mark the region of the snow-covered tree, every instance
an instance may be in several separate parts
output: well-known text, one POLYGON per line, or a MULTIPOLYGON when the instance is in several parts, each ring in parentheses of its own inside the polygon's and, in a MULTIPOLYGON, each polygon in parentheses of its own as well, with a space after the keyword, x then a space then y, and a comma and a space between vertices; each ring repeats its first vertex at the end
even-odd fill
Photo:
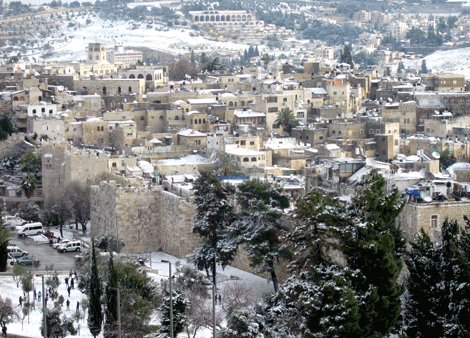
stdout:
POLYGON ((278 188, 273 187, 270 183, 261 181, 257 179, 253 179, 245 181, 239 185, 236 196, 240 211, 237 215, 237 219, 231 228, 236 241, 245 245, 247 251, 251 266, 258 268, 257 273, 268 272, 271 276, 275 292, 278 292, 278 281, 276 273, 276 265, 281 258, 291 258, 291 251, 285 246, 281 240, 282 233, 287 230, 278 222, 282 215, 282 209, 289 207, 289 201, 286 195, 278 188))
MULTIPOLYGON (((182 291, 177 289, 172 291, 173 317, 173 338, 178 337, 178 334, 183 332, 185 327, 186 327, 187 317, 186 311, 187 307, 187 301, 182 291)), ((163 302, 160 308, 161 316, 161 322, 160 333, 163 334, 170 335, 170 304, 171 300, 170 298, 170 294, 168 290, 164 290, 163 302)))
POLYGON ((116 336, 117 307, 117 288, 119 287, 117 274, 114 265, 113 258, 113 254, 111 254, 108 263, 108 278, 105 291, 105 318, 104 333, 104 337, 110 338, 116 336))
POLYGON ((227 327, 221 330, 219 336, 222 338, 264 338, 263 332, 265 324, 264 321, 265 320, 263 316, 257 313, 253 307, 249 307, 247 308, 238 310, 233 312, 228 318, 227 323, 227 327))
POLYGON ((386 192, 386 181, 380 173, 374 171, 366 180, 364 187, 358 190, 348 208, 348 216, 352 221, 343 232, 343 251, 347 259, 348 266, 354 270, 359 269, 366 279, 366 284, 357 286, 362 292, 366 292, 368 297, 364 305, 361 321, 364 337, 378 334, 387 335, 396 326, 401 310, 400 296, 402 291, 398 279, 402 269, 402 262, 401 258, 405 249, 405 243, 400 229, 395 223, 395 219, 402 211, 404 205, 397 188, 386 192), (373 292, 368 292, 372 285, 373 292))
POLYGON ((188 260, 192 262, 200 270, 211 271, 214 285, 216 282, 216 263, 220 263, 224 268, 233 258, 237 249, 236 243, 226 241, 226 236, 227 228, 231 225, 234 220, 234 215, 233 206, 229 199, 229 195, 234 192, 232 187, 221 183, 213 173, 209 171, 202 171, 200 176, 196 181, 194 185, 194 201, 196 205, 197 212, 195 221, 193 227, 193 232, 204 238, 201 244, 192 254, 188 255, 188 260))
POLYGON ((406 261, 409 270, 409 274, 405 280, 405 292, 403 297, 402 330, 408 337, 468 337, 470 333, 470 324, 468 320, 470 316, 470 267, 468 245, 470 236, 469 227, 462 231, 455 220, 445 220, 442 226, 442 241, 435 245, 423 230, 415 242, 411 244, 412 248, 407 256, 406 261))

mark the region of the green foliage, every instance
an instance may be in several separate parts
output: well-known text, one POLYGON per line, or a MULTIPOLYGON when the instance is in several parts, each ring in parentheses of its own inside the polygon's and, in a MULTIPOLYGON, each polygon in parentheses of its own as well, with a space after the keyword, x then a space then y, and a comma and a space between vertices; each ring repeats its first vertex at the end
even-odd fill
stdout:
POLYGON ((441 170, 445 170, 446 169, 457 162, 457 160, 454 154, 455 153, 448 148, 447 147, 440 155, 439 162, 441 170))
POLYGON ((277 293, 278 288, 278 284, 275 265, 279 262, 280 258, 291 258, 290 250, 285 247, 281 239, 282 234, 288 229, 281 226, 279 220, 282 215, 282 209, 289 207, 289 199, 280 188, 275 188, 268 182, 262 182, 256 178, 251 180, 246 180, 237 187, 238 189, 236 196, 240 211, 234 224, 232 234, 236 242, 244 244, 247 251, 251 266, 258 267, 258 272, 270 272, 273 283, 274 289, 277 293))
POLYGON ((0 272, 2 272, 6 271, 7 267, 8 250, 7 248, 9 241, 11 237, 11 231, 3 226, 3 222, 4 221, 0 220, 0 272))
POLYGON ((4 140, 8 138, 12 133, 16 132, 16 129, 11 120, 7 115, 2 115, 0 118, 0 140, 4 140))
MULTIPOLYGON (((62 338, 66 337, 69 333, 76 336, 77 332, 73 324, 73 320, 62 316, 62 312, 60 307, 55 306, 51 309, 46 309, 47 337, 54 338, 62 338)), ((43 321, 40 328, 42 336, 44 333, 43 321)))
POLYGON ((421 74, 427 74, 428 72, 427 66, 426 64, 426 60, 424 59, 422 60, 421 69, 421 74))
POLYGON ((224 267, 233 259, 237 249, 237 245, 232 245, 225 241, 225 233, 234 220, 234 214, 233 207, 228 196, 234 192, 233 187, 226 184, 222 185, 213 172, 203 170, 194 185, 194 202, 196 205, 197 214, 193 227, 193 232, 202 237, 202 243, 188 258, 200 270, 212 271, 215 284, 216 261, 224 267))
POLYGON ((467 284, 470 277, 470 253, 469 249, 470 237, 469 219, 465 216, 467 226, 463 231, 455 220, 450 221, 446 219, 442 226, 442 238, 440 242, 433 243, 428 235, 422 230, 420 235, 411 244, 411 249, 406 257, 406 262, 409 272, 405 280, 406 291, 403 298, 403 320, 402 331, 409 337, 426 337, 430 336, 443 337, 466 337, 470 331, 470 326, 467 319, 470 314, 470 289, 467 284))
POLYGON ((94 241, 92 241, 92 254, 91 277, 89 281, 88 296, 89 303, 88 314, 88 324, 90 331, 95 338, 101 331, 103 316, 101 305, 101 285, 96 258, 96 255, 94 241))
MULTIPOLYGON (((173 320, 173 332, 174 334, 172 338, 177 337, 179 333, 183 332, 186 325, 186 310, 188 305, 183 293, 178 290, 173 290, 172 293, 173 320)), ((161 322, 160 333, 170 336, 170 304, 171 300, 169 291, 165 290, 163 302, 160 308, 161 315, 161 322)))
POLYGON ((40 173, 42 169, 42 162, 40 156, 39 156, 32 151, 29 151, 22 156, 20 160, 21 171, 25 173, 31 173, 37 180, 38 178, 39 171, 40 173))
POLYGON ((278 125, 282 126, 284 131, 285 131, 291 135, 292 129, 298 126, 299 122, 295 117, 292 111, 287 107, 283 108, 282 108, 277 117, 274 123, 276 125, 278 125))
POLYGON ((353 62, 349 44, 346 44, 342 53, 341 56, 340 62, 349 64, 351 67, 352 68, 354 67, 354 63, 353 62))
POLYGON ((374 54, 373 53, 359 52, 353 56, 353 62, 362 66, 363 67, 365 67, 376 64, 378 62, 377 61, 374 54))
POLYGON ((37 179, 30 173, 28 173, 26 177, 22 179, 21 186, 21 187, 24 191, 27 198, 30 199, 33 195, 33 194, 37 187, 37 179))
POLYGON ((102 235, 98 235, 95 239, 95 243, 96 247, 103 251, 108 252, 113 252, 120 253, 125 244, 122 240, 118 240, 115 236, 110 235, 106 235, 100 234, 102 235))
POLYGON ((234 158, 224 153, 219 156, 217 163, 218 171, 220 175, 225 176, 229 176, 234 175, 238 173, 238 170, 236 166, 236 162, 234 158))
POLYGON ((304 39, 317 40, 321 40, 330 45, 338 45, 357 40, 361 32, 360 28, 347 24, 342 24, 344 25, 326 23, 319 20, 315 20, 309 24, 309 26, 302 31, 302 36, 304 39))
POLYGON ((17 211, 20 217, 25 220, 28 221, 32 222, 36 222, 40 221, 41 210, 40 209, 38 205, 34 202, 27 202, 19 204, 17 211))

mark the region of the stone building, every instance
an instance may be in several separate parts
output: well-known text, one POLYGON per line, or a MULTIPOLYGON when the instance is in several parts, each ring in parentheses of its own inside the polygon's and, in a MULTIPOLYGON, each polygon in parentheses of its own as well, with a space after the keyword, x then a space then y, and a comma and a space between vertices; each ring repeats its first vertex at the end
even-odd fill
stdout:
POLYGON ((77 181, 83 184, 91 184, 99 176, 108 172, 107 163, 107 155, 104 153, 77 149, 70 145, 51 144, 43 145, 42 158, 42 180, 45 205, 57 198, 59 198, 64 194, 67 187, 72 181, 77 181))
POLYGON ((420 229, 423 229, 430 237, 434 242, 439 241, 441 237, 441 230, 442 224, 447 217, 450 220, 457 220, 461 227, 465 227, 463 216, 469 214, 470 206, 470 201, 449 201, 445 202, 437 201, 420 203, 412 202, 408 202, 400 216, 398 217, 397 222, 400 224, 406 239, 412 239, 415 235, 419 234, 420 229))

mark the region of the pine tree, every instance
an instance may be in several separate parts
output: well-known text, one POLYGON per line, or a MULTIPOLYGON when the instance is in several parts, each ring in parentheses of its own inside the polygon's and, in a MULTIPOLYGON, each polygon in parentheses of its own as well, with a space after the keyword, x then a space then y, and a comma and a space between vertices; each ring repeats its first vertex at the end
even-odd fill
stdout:
POLYGON ((426 74, 428 73, 427 64, 426 66, 426 61, 424 58, 422 61, 421 70, 421 74, 426 74))
POLYGON ((117 290, 119 286, 117 273, 114 266, 113 255, 110 251, 110 258, 108 262, 108 282, 107 282, 105 295, 106 299, 105 316, 106 314, 104 329, 104 336, 108 338, 115 337, 117 336, 116 332, 117 312, 117 290))
MULTIPOLYGON (((173 332, 174 334, 172 338, 177 337, 179 333, 183 332, 186 325, 186 309, 188 305, 183 293, 179 290, 172 290, 173 310, 173 332)), ((169 291, 165 290, 163 302, 160 308, 161 316, 161 322, 160 333, 167 334, 169 337, 171 332, 170 323, 170 303, 171 301, 169 291)))
POLYGON ((92 241, 92 256, 91 275, 89 283, 89 292, 88 296, 89 300, 88 317, 88 324, 90 331, 94 337, 98 336, 101 331, 103 316, 101 305, 101 284, 99 276, 98 271, 94 241, 92 241))
POLYGON ((470 287, 468 283, 470 276, 470 266, 468 246, 470 235, 469 226, 463 232, 455 220, 450 221, 446 219, 442 226, 442 241, 434 244, 422 230, 421 236, 417 238, 410 252, 407 256, 406 262, 410 273, 405 280, 406 291, 403 298, 404 307, 403 314, 402 331, 410 337, 468 337, 470 333, 470 324, 468 320, 470 313, 470 287))
POLYGON ((202 171, 200 176, 196 181, 194 185, 194 201, 197 211, 196 218, 193 227, 193 232, 202 237, 203 241, 201 244, 192 254, 188 255, 188 259, 195 264, 199 270, 206 270, 208 275, 211 270, 214 284, 216 283, 216 263, 220 263, 224 267, 232 260, 237 250, 237 246, 232 243, 228 243, 225 239, 227 228, 231 225, 234 220, 234 215, 233 206, 229 199, 229 195, 234 192, 233 188, 228 185, 222 185, 215 175, 209 171, 202 171))
POLYGON ((340 58, 341 63, 345 63, 349 64, 352 69, 354 66, 351 53, 349 43, 347 46, 346 44, 340 58))
POLYGON ((236 241, 245 244, 245 249, 247 250, 251 266, 255 267, 259 267, 258 272, 266 272, 270 273, 273 283, 274 291, 278 292, 278 282, 275 265, 278 263, 280 258, 288 258, 291 256, 290 251, 283 244, 281 240, 282 233, 287 230, 278 222, 282 215, 281 210, 289 207, 289 201, 286 195, 278 188, 274 188, 269 182, 262 182, 257 179, 254 179, 245 181, 238 186, 237 199, 241 211, 233 225, 236 241))
POLYGON ((395 223, 396 217, 401 213, 405 203, 400 200, 398 188, 386 193, 386 182, 382 175, 374 171, 369 177, 364 187, 356 193, 349 208, 349 216, 352 220, 352 224, 343 230, 343 251, 346 256, 349 268, 360 270, 365 277, 366 283, 361 286, 362 291, 367 293, 369 297, 365 303, 364 314, 361 318, 361 326, 364 331, 364 337, 389 334, 396 325, 400 312, 401 305, 400 301, 401 289, 398 279, 402 268, 401 258, 405 248, 405 243, 401 231, 395 223))
POLYGON ((397 72, 399 74, 405 71, 405 67, 403 62, 401 60, 398 65, 397 72))
POLYGON ((254 56, 254 51, 253 46, 250 45, 249 49, 248 50, 248 55, 250 58, 254 56))
POLYGON ((255 52, 254 56, 257 57, 260 55, 259 50, 257 44, 255 47, 255 52))

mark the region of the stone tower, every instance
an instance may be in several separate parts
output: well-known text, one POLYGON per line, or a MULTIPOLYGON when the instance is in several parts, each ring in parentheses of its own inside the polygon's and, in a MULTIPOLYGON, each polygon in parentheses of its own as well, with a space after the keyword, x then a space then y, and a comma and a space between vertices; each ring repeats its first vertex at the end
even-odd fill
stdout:
POLYGON ((99 63, 105 61, 106 61, 106 56, 105 45, 102 43, 90 43, 88 49, 88 63, 99 63))

